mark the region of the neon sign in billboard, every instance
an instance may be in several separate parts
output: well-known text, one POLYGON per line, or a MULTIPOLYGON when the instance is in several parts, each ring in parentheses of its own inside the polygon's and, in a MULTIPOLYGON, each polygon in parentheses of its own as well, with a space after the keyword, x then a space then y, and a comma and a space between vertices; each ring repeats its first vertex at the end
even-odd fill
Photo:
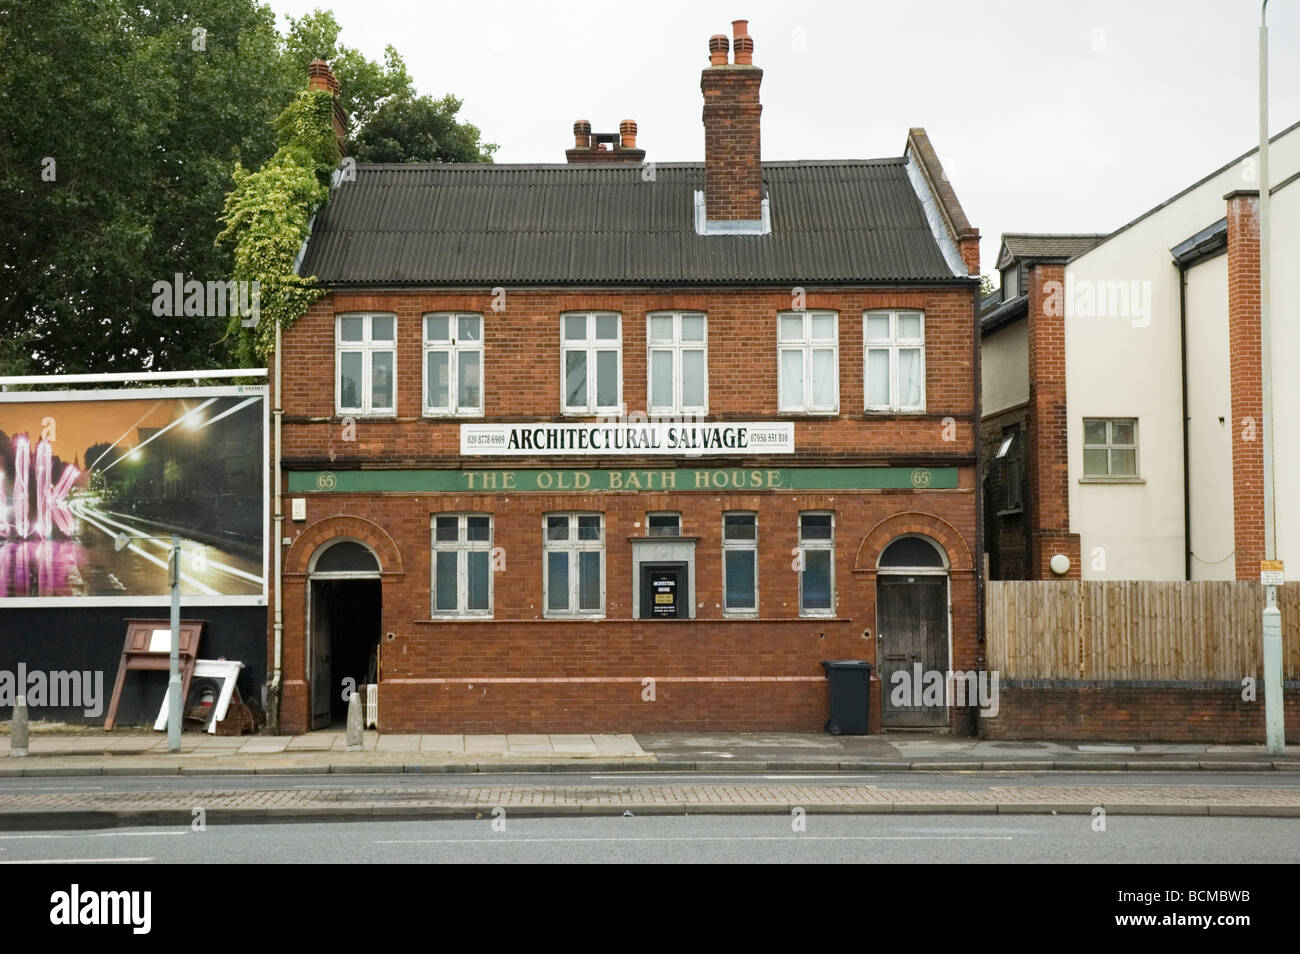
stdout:
POLYGON ((181 537, 181 598, 187 605, 265 603, 267 461, 265 388, 261 387, 209 387, 111 391, 0 393, 0 605, 155 603, 169 599, 167 568, 172 534, 181 537))

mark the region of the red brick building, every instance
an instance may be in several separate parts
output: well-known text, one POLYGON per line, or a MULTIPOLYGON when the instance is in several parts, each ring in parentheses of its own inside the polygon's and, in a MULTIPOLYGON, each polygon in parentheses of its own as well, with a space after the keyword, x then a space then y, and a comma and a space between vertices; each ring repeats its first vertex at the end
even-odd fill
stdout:
POLYGON ((565 165, 359 165, 316 219, 301 268, 331 290, 282 336, 284 493, 282 730, 299 731, 340 719, 343 680, 378 683, 380 730, 440 732, 819 729, 828 715, 824 659, 858 658, 874 663, 871 724, 968 727, 967 709, 890 703, 878 682, 896 669, 967 670, 978 667, 978 232, 969 225, 923 129, 909 131, 903 156, 873 160, 761 162, 759 70, 743 20, 733 38, 713 36, 702 78, 705 163, 647 163, 631 120, 609 135, 578 121, 565 165))

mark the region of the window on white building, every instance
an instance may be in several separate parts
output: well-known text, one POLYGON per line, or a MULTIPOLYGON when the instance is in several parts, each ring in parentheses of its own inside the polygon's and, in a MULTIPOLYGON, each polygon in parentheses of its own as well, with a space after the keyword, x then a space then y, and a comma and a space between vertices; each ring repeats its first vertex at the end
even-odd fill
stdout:
POLYGON ((1138 473, 1137 464, 1137 423, 1135 418, 1116 418, 1112 419, 1084 418, 1083 475, 1089 477, 1136 477, 1138 473))
POLYGON ((918 311, 871 311, 864 314, 864 337, 865 407, 867 411, 925 411, 924 314, 918 311))
POLYGON ((779 407, 782 412, 813 413, 834 413, 838 411, 838 356, 837 313, 828 311, 781 312, 778 317, 779 407))
POLYGON ((383 313, 339 314, 336 325, 336 408, 339 414, 390 415, 395 414, 395 387, 396 315, 383 313))
POLYGON ((478 416, 483 414, 483 320, 481 315, 470 313, 437 313, 424 315, 424 414, 478 416))

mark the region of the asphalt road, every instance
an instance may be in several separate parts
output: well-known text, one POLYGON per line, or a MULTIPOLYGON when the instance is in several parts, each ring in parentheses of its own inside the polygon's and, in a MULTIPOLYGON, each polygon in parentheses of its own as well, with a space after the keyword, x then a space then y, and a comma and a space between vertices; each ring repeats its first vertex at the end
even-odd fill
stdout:
POLYGON ((496 786, 535 788, 623 785, 644 786, 721 782, 733 785, 769 785, 776 782, 862 786, 901 790, 985 790, 993 788, 1093 786, 1122 787, 1165 787, 1300 788, 1300 773, 1271 771, 1246 773, 1104 772, 913 772, 866 774, 832 773, 751 773, 717 774, 668 770, 624 773, 565 773, 374 774, 171 776, 125 776, 0 778, 0 794, 76 793, 81 792, 283 791, 385 787, 411 789, 496 786))
POLYGON ((792 817, 771 815, 521 818, 404 822, 398 821, 276 825, 209 825, 199 833, 186 828, 118 829, 99 832, 42 832, 0 833, 0 864, 31 863, 603 863, 1060 863, 1300 863, 1300 819, 1110 816, 1104 832, 1094 831, 1090 816, 956 816, 910 817, 811 815, 804 817, 805 830, 795 831, 792 817))

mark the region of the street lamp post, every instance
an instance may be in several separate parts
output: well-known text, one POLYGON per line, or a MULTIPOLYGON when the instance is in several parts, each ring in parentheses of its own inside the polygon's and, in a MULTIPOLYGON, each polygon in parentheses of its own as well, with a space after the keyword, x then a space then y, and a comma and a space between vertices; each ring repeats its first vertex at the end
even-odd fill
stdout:
MULTIPOLYGON (((1269 279, 1268 64, 1267 0, 1262 1, 1259 40, 1259 185, 1259 247, 1262 417, 1265 560, 1276 561, 1276 535, 1272 447, 1273 413, 1269 279)), ((1266 587, 1265 607, 1262 615, 1266 743, 1269 754, 1283 754, 1285 743, 1282 688, 1282 620, 1277 598, 1277 587, 1270 582, 1266 587)))
MULTIPOLYGON (((181 751, 181 732, 182 712, 184 701, 181 697, 182 687, 179 665, 181 556, 180 535, 172 534, 170 538, 170 552, 168 566, 170 593, 170 635, 168 691, 166 702, 168 710, 167 731, 167 752, 177 752, 181 751)), ((116 535, 114 542, 115 550, 120 551, 129 545, 131 539, 160 539, 143 535, 121 532, 116 535)))
POLYGON ((169 709, 167 727, 167 752, 177 752, 181 750, 182 707, 184 702, 181 698, 182 686, 179 667, 180 569, 181 554, 180 539, 176 533, 171 535, 170 582, 170 627, 171 631, 168 694, 169 709))

